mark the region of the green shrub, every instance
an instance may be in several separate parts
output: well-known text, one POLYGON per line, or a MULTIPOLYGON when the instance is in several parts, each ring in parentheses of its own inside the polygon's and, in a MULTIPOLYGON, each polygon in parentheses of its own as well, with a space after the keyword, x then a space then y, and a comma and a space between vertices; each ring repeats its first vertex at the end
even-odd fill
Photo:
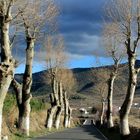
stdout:
MULTIPOLYGON (((3 111, 5 113, 10 112, 11 108, 15 106, 17 106, 16 103, 16 98, 14 94, 7 94, 6 98, 4 102, 4 106, 3 111)), ((32 112, 33 111, 37 111, 45 109, 47 105, 41 100, 36 98, 32 98, 30 103, 31 105, 32 112)))
POLYGON ((42 110, 46 108, 46 104, 42 102, 43 101, 36 98, 32 98, 30 103, 31 105, 32 112, 33 111, 37 111, 42 110))
POLYGON ((10 112, 11 109, 15 106, 16 106, 16 99, 15 95, 11 94, 8 93, 6 96, 4 103, 3 112, 5 113, 10 112))

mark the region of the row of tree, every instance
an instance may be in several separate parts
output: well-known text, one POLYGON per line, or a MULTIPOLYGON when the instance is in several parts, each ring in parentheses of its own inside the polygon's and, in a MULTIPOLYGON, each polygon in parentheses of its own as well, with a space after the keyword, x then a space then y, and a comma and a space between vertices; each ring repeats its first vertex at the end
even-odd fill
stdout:
MULTIPOLYGON (((30 122, 30 111, 31 113, 30 101, 32 97, 31 91, 32 83, 32 73, 33 61, 35 49, 36 44, 40 44, 43 46, 45 38, 46 38, 46 34, 50 34, 54 36, 54 33, 57 29, 56 22, 56 18, 58 14, 58 10, 57 6, 53 0, 24 0, 26 1, 18 0, 0 0, 0 43, 1 51, 0 55, 1 59, 0 66, 0 138, 1 140, 2 128, 2 116, 3 104, 10 85, 12 85, 16 95, 17 104, 19 113, 18 118, 18 128, 25 135, 29 136, 30 122), (21 36, 26 43, 25 54, 25 70, 23 76, 22 83, 19 83, 14 77, 15 69, 18 65, 21 60, 17 60, 13 57, 15 50, 15 46, 22 47, 19 44, 21 36)), ((50 95, 51 103, 51 107, 48 112, 48 118, 47 116, 46 127, 51 128, 53 124, 54 114, 56 114, 55 119, 55 127, 59 129, 60 121, 60 117, 63 109, 64 111, 64 127, 70 127, 71 110, 68 99, 67 94, 71 88, 69 84, 72 80, 72 76, 71 72, 68 72, 62 69, 63 60, 67 60, 61 54, 64 52, 63 47, 63 40, 59 38, 57 41, 50 38, 52 37, 48 37, 48 40, 45 45, 47 49, 47 58, 46 58, 49 74, 49 78, 51 82, 52 88, 52 94, 50 95), (57 46, 57 48, 52 48, 52 46, 57 46), (56 43, 58 45, 53 45, 56 43)))
POLYGON ((57 130, 60 126, 60 124, 61 116, 62 112, 64 112, 64 127, 70 127, 70 123, 72 110, 69 103, 68 96, 71 92, 71 90, 73 86, 75 83, 75 79, 74 79, 72 71, 64 68, 67 62, 68 58, 68 57, 65 52, 64 47, 63 40, 61 36, 58 36, 57 39, 55 39, 51 37, 47 37, 46 49, 47 57, 46 59, 47 63, 48 73, 50 74, 47 74, 48 78, 46 79, 50 79, 51 86, 52 90, 52 92, 50 95, 51 107, 48 111, 48 114, 46 124, 47 128, 51 129, 54 123, 54 125, 57 130))
MULTIPOLYGON (((29 131, 30 113, 31 110, 30 105, 30 101, 32 97, 31 93, 32 79, 32 68, 34 55, 35 43, 39 40, 44 37, 44 33, 53 32, 56 28, 56 22, 55 18, 58 14, 58 10, 53 0, 29 0, 25 1, 19 0, 0 0, 0 41, 1 49, 0 78, 0 140, 1 138, 2 120, 2 116, 3 104, 11 82, 13 86, 16 94, 17 99, 17 103, 19 111, 18 124, 19 129, 23 131, 27 135, 29 135, 29 131), (15 40, 16 35, 19 40, 19 36, 25 38, 26 46, 26 56, 25 69, 23 77, 22 83, 18 83, 14 78, 14 73, 18 63, 13 56, 12 49, 14 52, 15 40), (15 35, 13 33, 15 29, 15 35), (12 35, 10 34, 12 31, 12 35)), ((109 52, 114 61, 114 68, 110 76, 108 83, 108 102, 107 119, 109 128, 114 126, 112 118, 112 107, 113 89, 114 81, 117 75, 119 63, 122 57, 121 52, 128 57, 128 62, 129 76, 128 87, 126 97, 121 107, 120 114, 120 132, 122 136, 127 136, 130 134, 128 118, 133 101, 135 91, 137 83, 137 78, 140 68, 136 68, 135 66, 137 55, 137 49, 139 45, 140 35, 140 0, 133 1, 131 0, 111 0, 107 7, 107 19, 109 19, 105 28, 105 37, 107 44, 107 46, 111 47, 109 52)), ((50 130, 53 124, 54 124, 57 129, 60 125, 60 120, 63 109, 64 111, 64 123, 67 128, 70 123, 71 110, 68 99, 67 94, 70 88, 70 80, 73 76, 63 68, 66 58, 63 54, 63 40, 59 36, 57 41, 52 40, 52 38, 48 36, 47 45, 47 67, 49 70, 50 81, 52 86, 52 92, 50 95, 51 107, 48 111, 48 115, 46 125, 50 130), (55 46, 55 43, 60 44, 55 46)))
MULTIPOLYGON (((3 105, 6 95, 11 83, 13 87, 16 94, 16 97, 19 114, 18 117, 18 127, 21 132, 29 137, 30 121, 30 111, 31 113, 30 101, 32 97, 31 91, 32 81, 32 71, 34 54, 35 48, 35 44, 41 40, 41 44, 44 39, 44 35, 47 33, 53 33, 56 29, 56 17, 58 14, 58 10, 57 6, 53 0, 24 0, 26 1, 18 0, 0 0, 0 39, 1 51, 0 58, 1 56, 0 69, 0 138, 1 140, 2 128, 2 115, 3 105), (18 66, 18 61, 13 57, 13 53, 15 53, 15 46, 20 43, 16 44, 15 37, 18 43, 21 36, 26 43, 25 56, 25 70, 23 76, 22 83, 18 83, 14 77, 15 68, 18 66), (14 33, 15 30, 15 35, 14 33)), ((66 94, 66 90, 62 84, 61 79, 56 78, 56 70, 55 72, 49 72, 53 75, 51 75, 52 84, 54 91, 52 95, 56 95, 57 98, 61 98, 59 100, 59 104, 57 103, 58 99, 55 98, 55 96, 52 96, 51 101, 52 106, 56 104, 58 114, 61 114, 61 109, 62 111, 61 105, 62 101, 62 93, 64 97, 63 100, 65 108, 65 118, 66 122, 70 120, 70 115, 71 111, 66 94), (66 119, 68 115, 68 120, 66 119)), ((59 123, 56 127, 58 128, 59 123)), ((53 68, 51 68, 51 70, 53 71, 53 68)), ((68 126, 68 124, 65 125, 68 126)), ((24 52, 19 52, 22 53, 24 52)))
POLYGON ((108 81, 108 91, 107 104, 108 102, 107 109, 107 124, 108 128, 110 128, 114 127, 112 115, 113 107, 113 96, 114 82, 116 78, 118 71, 120 61, 122 58, 127 56, 128 60, 128 69, 129 73, 128 78, 128 84, 126 96, 119 113, 120 113, 120 133, 123 139, 124 139, 130 135, 129 120, 128 121, 130 111, 133 101, 136 87, 137 83, 137 77, 139 73, 140 69, 135 66, 136 65, 137 53, 137 49, 139 45, 140 35, 140 0, 133 1, 131 0, 111 0, 111 2, 106 6, 107 16, 108 21, 106 22, 104 34, 105 42, 105 46, 107 46, 107 49, 114 62, 114 67, 110 75, 110 77, 108 81))

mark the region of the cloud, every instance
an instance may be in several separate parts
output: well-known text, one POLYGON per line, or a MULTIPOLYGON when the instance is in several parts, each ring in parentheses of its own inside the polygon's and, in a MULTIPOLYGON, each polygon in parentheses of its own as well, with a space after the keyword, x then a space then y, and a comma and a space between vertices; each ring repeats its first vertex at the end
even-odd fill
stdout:
POLYGON ((59 23, 60 29, 60 33, 63 34, 65 41, 66 49, 69 53, 81 55, 92 55, 105 56, 105 51, 100 43, 101 35, 103 27, 104 22, 103 21, 105 20, 103 20, 105 16, 104 13, 104 6, 106 1, 104 0, 75 0, 58 0, 58 2, 60 6, 61 11, 60 14, 59 23))
POLYGON ((102 56, 106 56, 106 53, 104 48, 100 42, 101 40, 99 36, 93 35, 82 34, 81 37, 79 34, 79 40, 72 41, 72 40, 67 41, 69 37, 70 36, 65 37, 67 38, 65 43, 67 47, 66 48, 66 49, 69 53, 83 55, 89 55, 102 56))
MULTIPOLYGON (((66 51, 75 61, 81 59, 82 59, 86 56, 91 56, 93 55, 101 57, 106 57, 105 49, 101 43, 101 36, 104 22, 103 22, 105 17, 104 6, 107 0, 56 0, 56 1, 60 7, 60 15, 58 19, 59 31, 64 37, 65 43, 66 51)), ((18 43, 16 45, 17 50, 14 54, 19 60, 23 60, 25 57, 25 52, 26 44, 24 39, 19 41, 18 39, 18 43)), ((38 60, 38 62, 42 60, 38 56, 38 52, 40 52, 40 46, 37 42, 35 49, 36 51, 35 56, 36 56, 34 60, 37 62, 38 60)), ((44 59, 46 54, 42 51, 42 56, 44 56, 44 59)), ((17 38, 20 38, 24 38, 24 36, 20 37, 17 38)))

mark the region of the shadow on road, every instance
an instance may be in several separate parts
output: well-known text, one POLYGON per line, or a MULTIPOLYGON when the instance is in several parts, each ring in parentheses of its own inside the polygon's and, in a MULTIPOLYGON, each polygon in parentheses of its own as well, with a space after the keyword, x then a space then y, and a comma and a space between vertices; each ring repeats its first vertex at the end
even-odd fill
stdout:
POLYGON ((99 140, 109 140, 104 136, 103 136, 101 132, 98 131, 98 129, 95 129, 97 128, 92 125, 85 125, 83 126, 82 127, 86 133, 87 131, 88 133, 88 134, 93 136, 93 137, 98 139, 99 140))
POLYGON ((38 138, 32 139, 35 140, 106 140, 100 133, 93 125, 83 125, 85 126, 74 128, 68 129, 64 131, 51 134, 47 136, 45 136, 38 138))

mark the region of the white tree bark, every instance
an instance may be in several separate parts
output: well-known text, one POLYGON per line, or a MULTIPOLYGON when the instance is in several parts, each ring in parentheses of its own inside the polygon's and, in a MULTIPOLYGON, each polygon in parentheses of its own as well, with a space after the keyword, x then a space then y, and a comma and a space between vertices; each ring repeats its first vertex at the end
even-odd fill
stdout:
POLYGON ((105 102, 103 98, 102 101, 102 105, 100 118, 100 124, 103 125, 104 118, 105 108, 105 102))
POLYGON ((68 116, 69 118, 68 113, 68 103, 66 95, 66 92, 64 92, 64 127, 67 128, 68 126, 68 116))
MULTIPOLYGON (((22 102, 20 103, 18 109, 19 107, 19 128, 23 133, 24 134, 28 136, 29 136, 30 120, 30 113, 31 109, 30 105, 30 101, 32 97, 31 93, 32 79, 32 66, 34 54, 34 42, 35 40, 31 38, 28 38, 27 36, 27 40, 26 57, 26 64, 25 71, 23 77, 22 95, 22 102)), ((20 92, 20 90, 18 90, 19 92, 20 92)), ((18 99, 21 100, 21 98, 18 99)), ((21 93, 19 93, 17 93, 19 94, 21 93)), ((20 102, 19 100, 18 102, 20 102)))
POLYGON ((50 132, 53 125, 53 118, 55 113, 57 109, 57 106, 55 106, 51 107, 48 111, 47 120, 46 122, 46 126, 49 130, 50 132))
POLYGON ((127 94, 123 104, 120 111, 120 134, 124 137, 130 135, 130 131, 129 126, 128 116, 130 112, 131 107, 133 102, 134 96, 135 91, 137 83, 137 75, 138 73, 135 68, 135 63, 136 59, 135 58, 135 54, 130 54, 130 52, 128 53, 129 67, 129 83, 127 91, 127 94))
POLYGON ((62 84, 60 81, 58 84, 58 96, 59 102, 57 104, 57 109, 54 123, 56 124, 54 124, 56 129, 59 129, 60 125, 61 116, 63 108, 63 91, 62 84))
POLYGON ((64 127, 67 128, 68 128, 69 122, 69 103, 67 97, 67 95, 66 90, 63 94, 65 95, 63 95, 64 97, 64 127))
POLYGON ((128 121, 129 123, 128 119, 128 115, 125 116, 125 117, 120 120, 120 133, 124 135, 122 136, 126 136, 130 134, 129 125, 128 121))
POLYGON ((71 123, 72 115, 72 109, 69 105, 68 112, 69 116, 68 117, 68 125, 67 125, 69 129, 71 127, 71 123))
POLYGON ((9 5, 9 7, 7 11, 5 11, 6 6, 7 6, 5 2, 1 2, 2 6, 1 4, 0 22, 0 26, 1 46, 1 55, 0 72, 0 140, 1 140, 2 122, 2 116, 3 104, 7 93, 10 85, 13 78, 15 67, 15 61, 12 57, 10 44, 9 33, 9 28, 11 20, 11 5, 9 5))
POLYGON ((114 126, 112 114, 113 110, 113 93, 114 85, 114 81, 116 77, 116 73, 114 72, 112 72, 112 75, 111 73, 108 85, 109 89, 108 87, 108 94, 107 101, 108 99, 107 113, 107 124, 108 128, 113 128, 114 126))
POLYGON ((52 125, 53 127, 54 120, 54 116, 57 110, 57 105, 59 104, 58 93, 58 84, 56 80, 55 74, 52 74, 52 82, 51 80, 52 89, 53 93, 51 93, 50 98, 51 103, 51 107, 52 108, 48 109, 48 112, 46 122, 46 126, 51 132, 52 125))
POLYGON ((56 129, 59 129, 60 125, 61 116, 62 112, 62 108, 63 107, 59 106, 57 108, 55 119, 55 124, 54 124, 56 129))
POLYGON ((3 110, 2 112, 3 108, 3 104, 5 99, 6 94, 8 91, 10 84, 12 80, 12 76, 10 75, 9 74, 6 78, 2 78, 0 92, 0 140, 1 140, 2 134, 1 136, 2 128, 2 114, 3 110))

